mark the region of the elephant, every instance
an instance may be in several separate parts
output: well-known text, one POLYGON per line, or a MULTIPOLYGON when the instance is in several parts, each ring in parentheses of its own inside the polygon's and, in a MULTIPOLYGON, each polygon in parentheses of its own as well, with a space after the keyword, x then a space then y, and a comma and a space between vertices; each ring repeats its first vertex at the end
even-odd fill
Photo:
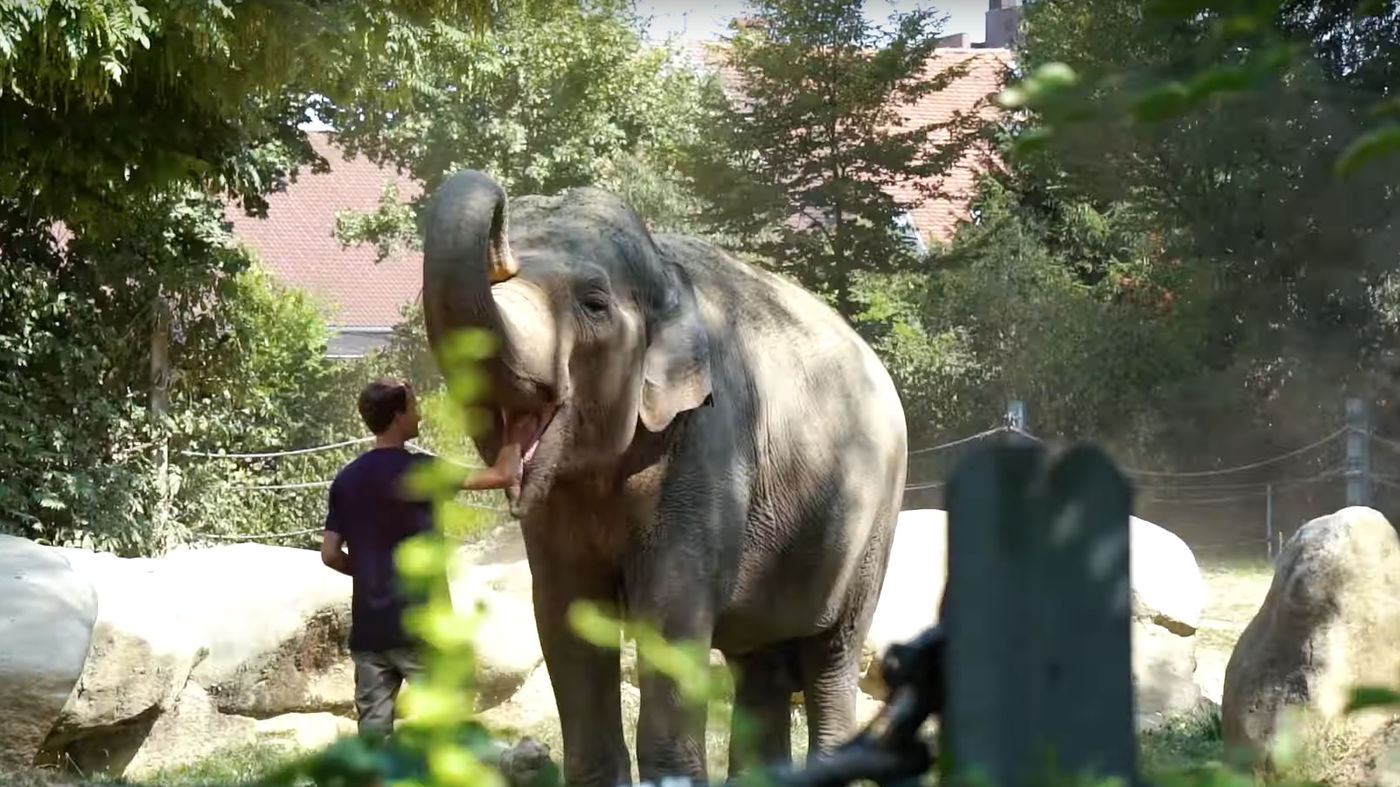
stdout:
MULTIPOLYGON (((487 173, 466 168, 449 176, 429 195, 422 235, 424 320, 432 351, 443 365, 449 335, 472 328, 495 336, 495 352, 478 367, 488 389, 477 402, 483 426, 473 438, 483 459, 492 463, 506 441, 519 441, 523 465, 505 492, 511 515, 518 521, 533 582, 534 616, 561 723, 563 779, 575 787, 631 784, 631 758, 622 732, 620 651, 590 645, 569 626, 570 605, 589 600, 666 637, 721 651, 735 678, 734 708, 758 734, 745 749, 730 745, 730 776, 756 765, 791 765, 790 709, 794 692, 801 690, 809 724, 809 758, 833 750, 854 732, 859 662, 886 568, 906 478, 908 437, 902 400, 886 368, 867 342, 825 301, 783 276, 748 263, 697 236, 652 232, 631 205, 611 192, 591 187, 512 197, 487 173)), ((682 702, 672 680, 642 663, 636 740, 637 772, 647 782, 670 776, 706 780, 705 708, 682 702)))

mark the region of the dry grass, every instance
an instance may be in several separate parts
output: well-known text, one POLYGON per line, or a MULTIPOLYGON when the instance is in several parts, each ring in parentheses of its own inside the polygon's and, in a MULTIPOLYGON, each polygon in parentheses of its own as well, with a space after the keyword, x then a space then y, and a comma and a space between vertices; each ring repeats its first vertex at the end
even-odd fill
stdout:
POLYGON ((1266 594, 1273 575, 1273 566, 1264 559, 1202 560, 1200 567, 1206 587, 1206 599, 1197 636, 1198 677, 1207 695, 1218 702, 1224 678, 1225 667, 1239 637, 1258 610, 1266 594))

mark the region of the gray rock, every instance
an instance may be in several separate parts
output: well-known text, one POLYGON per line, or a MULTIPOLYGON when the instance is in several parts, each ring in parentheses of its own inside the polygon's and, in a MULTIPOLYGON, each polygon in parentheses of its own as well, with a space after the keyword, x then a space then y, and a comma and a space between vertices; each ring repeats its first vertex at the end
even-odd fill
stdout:
POLYGON ((1386 517, 1371 508, 1349 507, 1308 522, 1283 545, 1272 583, 1260 608, 1241 635, 1227 663, 1222 700, 1222 721, 1225 743, 1270 760, 1269 750, 1285 726, 1296 724, 1293 730, 1303 748, 1346 739, 1361 740, 1375 733, 1394 717, 1387 710, 1342 717, 1352 688, 1359 685, 1395 686, 1400 674, 1400 540, 1386 517))
POLYGON ((58 550, 21 538, 0 534, 0 696, 4 696, 4 711, 0 715, 0 769, 18 769, 30 767, 83 672, 99 610, 97 593, 58 550))

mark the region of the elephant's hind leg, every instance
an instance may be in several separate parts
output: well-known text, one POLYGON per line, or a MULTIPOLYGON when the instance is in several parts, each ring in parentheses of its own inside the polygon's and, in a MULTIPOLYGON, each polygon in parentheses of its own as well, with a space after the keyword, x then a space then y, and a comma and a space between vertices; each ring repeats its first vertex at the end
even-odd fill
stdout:
POLYGON ((797 648, 798 665, 809 729, 808 759, 830 752, 847 741, 855 733, 860 660, 877 602, 889 550, 881 542, 875 541, 867 548, 865 580, 853 585, 842 613, 830 629, 799 641, 797 648))
POLYGON ((794 655, 790 643, 782 643, 749 653, 725 657, 734 674, 735 690, 733 717, 730 734, 728 775, 732 778, 753 767, 785 766, 791 763, 791 720, 792 696, 797 688, 794 655))
POLYGON ((855 730, 858 671, 863 637, 856 637, 854 626, 842 621, 828 631, 803 640, 799 647, 799 658, 804 704, 808 725, 808 759, 828 753, 847 741, 855 730))

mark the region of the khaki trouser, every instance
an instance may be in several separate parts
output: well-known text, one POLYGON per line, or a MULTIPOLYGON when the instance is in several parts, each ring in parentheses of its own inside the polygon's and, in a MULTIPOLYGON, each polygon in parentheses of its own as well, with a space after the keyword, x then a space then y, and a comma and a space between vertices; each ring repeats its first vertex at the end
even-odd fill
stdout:
POLYGON ((397 713, 396 701, 403 682, 410 679, 421 668, 416 653, 411 648, 396 648, 385 651, 352 651, 351 655, 355 668, 355 702, 358 715, 358 729, 361 734, 385 736, 392 732, 397 713))

